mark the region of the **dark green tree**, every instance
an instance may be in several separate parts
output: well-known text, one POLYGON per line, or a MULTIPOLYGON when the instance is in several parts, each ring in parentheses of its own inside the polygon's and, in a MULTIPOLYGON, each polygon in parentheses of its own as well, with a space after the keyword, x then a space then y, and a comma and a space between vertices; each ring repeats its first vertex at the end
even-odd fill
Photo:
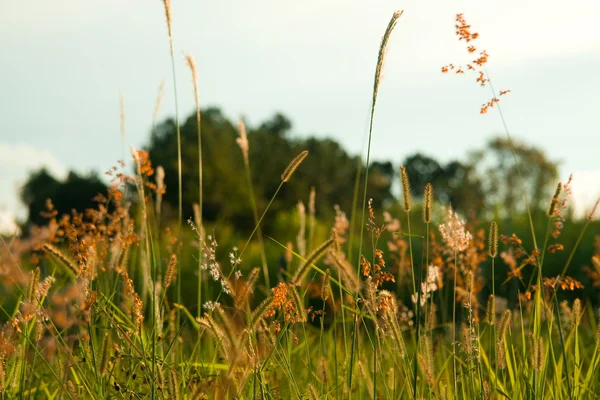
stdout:
POLYGON ((434 190, 434 199, 442 204, 451 206, 456 210, 465 215, 476 217, 482 212, 485 206, 483 189, 480 178, 477 174, 476 168, 472 165, 455 160, 443 165, 433 158, 419 153, 405 157, 403 163, 408 173, 412 194, 417 198, 422 197, 425 184, 432 183, 434 190))
MULTIPOLYGON (((270 209, 271 214, 294 207, 299 199, 307 203, 311 187, 316 189, 317 213, 326 218, 333 216, 333 205, 338 204, 343 210, 350 212, 358 158, 349 155, 335 140, 310 137, 305 139, 290 137, 292 123, 279 112, 272 117, 254 127, 248 126, 249 157, 255 195, 259 213, 263 210, 281 182, 281 174, 292 159, 303 150, 309 150, 309 155, 290 181, 284 185, 270 209)), ((207 221, 225 220, 235 223, 237 229, 252 229, 254 225, 249 201, 242 154, 235 140, 238 134, 236 127, 216 107, 202 111, 202 119, 204 194, 204 216, 207 221)), ((167 190, 162 203, 173 209, 177 204, 177 153, 175 129, 173 120, 168 120, 157 126, 152 135, 148 149, 153 165, 163 165, 167 190)), ((198 201, 198 162, 196 122, 194 114, 188 118, 181 128, 183 173, 184 216, 191 217, 193 203, 198 201)), ((379 206, 391 198, 390 189, 394 170, 390 162, 373 163, 370 170, 369 196, 374 198, 374 205, 379 206)))
MULTIPOLYGON (((107 187, 95 172, 88 175, 79 175, 71 170, 64 181, 56 180, 45 168, 32 173, 22 187, 20 195, 21 200, 28 210, 28 217, 24 227, 34 224, 37 225, 43 225, 48 221, 41 214, 46 208, 46 203, 47 199, 51 199, 55 209, 59 215, 70 213, 73 210, 82 211, 88 208, 96 206, 92 199, 99 193, 106 193, 107 187)), ((22 231, 26 232, 26 228, 22 231)))

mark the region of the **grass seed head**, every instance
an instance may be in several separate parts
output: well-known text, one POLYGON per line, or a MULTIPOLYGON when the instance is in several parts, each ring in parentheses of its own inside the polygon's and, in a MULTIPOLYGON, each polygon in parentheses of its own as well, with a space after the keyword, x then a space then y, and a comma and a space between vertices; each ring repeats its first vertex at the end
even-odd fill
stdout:
POLYGON ((581 300, 579 298, 575 299, 573 303, 572 308, 573 319, 575 326, 579 326, 581 322, 581 319, 583 315, 583 312, 581 300))
POLYGON ((396 11, 392 16, 385 31, 381 41, 379 49, 374 81, 373 95, 372 102, 372 115, 374 112, 379 88, 381 81, 384 62, 391 36, 393 30, 396 25, 398 20, 404 11, 396 11))
POLYGON ((507 333, 510 329, 510 326, 512 314, 510 310, 506 310, 503 314, 500 322, 499 329, 499 336, 498 341, 500 342, 504 342, 507 333))
POLYGON ((322 300, 326 301, 327 300, 331 297, 331 284, 330 280, 331 276, 330 273, 330 269, 327 269, 325 276, 323 279, 323 282, 321 292, 321 296, 322 300))
POLYGON ((487 302, 486 311, 485 321, 491 326, 495 324, 495 300, 494 295, 490 295, 487 302))
POLYGON ((431 222, 431 212, 433 200, 433 189, 431 183, 428 183, 425 185, 424 192, 423 218, 424 222, 427 224, 431 222))
POLYGON ((284 182, 288 182, 293 174, 300 165, 308 155, 310 153, 306 150, 304 150, 293 159, 289 164, 284 171, 281 176, 282 181, 284 182))
POLYGON ((491 258, 495 258, 498 254, 498 229, 497 224, 494 220, 490 225, 489 235, 488 240, 488 253, 491 258))
POLYGON ((173 53, 172 42, 172 16, 171 1, 169 0, 163 0, 163 4, 164 6, 167 25, 168 32, 168 36, 171 44, 170 50, 172 54, 173 53))
POLYGON ((410 185, 409 181, 408 174, 405 167, 401 165, 401 180, 403 192, 404 204, 404 209, 406 212, 410 211, 411 205, 411 198, 410 185))
POLYGON ((249 144, 246 131, 246 127, 244 121, 241 116, 238 121, 238 130, 239 136, 236 140, 236 142, 240 148, 242 152, 244 160, 245 165, 249 167, 249 144))
POLYGON ((166 273, 165 273, 163 285, 164 285, 165 292, 168 288, 177 277, 177 266, 178 262, 177 257, 174 253, 171 257, 167 267, 166 273))
POLYGON ((548 215, 549 217, 553 217, 554 216, 556 211, 556 207, 559 201, 559 197, 562 189, 562 184, 563 183, 559 182, 556 189, 555 193, 553 197, 548 211, 548 215))

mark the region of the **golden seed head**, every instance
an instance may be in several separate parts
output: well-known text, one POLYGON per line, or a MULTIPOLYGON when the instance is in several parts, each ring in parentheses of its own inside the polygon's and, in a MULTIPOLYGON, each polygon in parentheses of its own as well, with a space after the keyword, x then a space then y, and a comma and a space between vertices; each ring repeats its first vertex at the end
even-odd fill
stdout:
POLYGON ((334 244, 335 238, 330 238, 315 249, 307 256, 304 262, 300 266, 292 278, 292 284, 299 285, 306 274, 310 268, 312 264, 319 260, 321 257, 325 255, 329 247, 334 244))
POLYGON ((33 303, 36 299, 36 293, 39 280, 40 276, 40 270, 38 266, 36 269, 31 271, 30 276, 30 280, 28 288, 26 295, 27 300, 33 303))
POLYGON ((424 196, 423 215, 423 219, 425 223, 430 223, 431 219, 431 211, 433 199, 433 189, 431 183, 427 183, 425 186, 424 191, 424 196))
POLYGON ((498 229, 497 224, 494 220, 490 226, 488 241, 488 253, 490 257, 495 258, 497 256, 498 252, 498 229))
POLYGON ((473 272, 469 270, 466 274, 466 287, 468 292, 471 293, 473 292, 473 272))
POLYGON ((324 301, 328 300, 331 296, 331 285, 330 280, 331 276, 330 273, 330 269, 327 269, 326 274, 323 280, 322 288, 321 292, 321 296, 324 301))
POLYGON ((541 371, 543 370, 544 362, 544 349, 543 338, 540 336, 537 341, 537 348, 536 361, 535 367, 537 371, 541 371))
POLYGON ((574 300, 572 307, 572 312, 574 320, 575 325, 578 326, 580 325, 582 316, 583 316, 583 312, 582 305, 580 299, 579 300, 578 298, 574 300))
POLYGON ((558 198, 560 194, 562 189, 562 185, 560 181, 557 186, 556 190, 551 202, 548 212, 548 216, 550 217, 554 216, 557 204, 558 204, 558 198))
POLYGON ((409 211, 411 207, 411 202, 410 185, 407 172, 405 167, 401 165, 401 180, 403 192, 404 202, 404 207, 405 211, 409 211))
POLYGON ((374 83, 372 105, 371 112, 373 115, 375 107, 377 98, 377 96, 381 80, 384 61, 391 34, 398 20, 402 14, 402 11, 396 11, 393 15, 389 22, 387 27, 381 40, 375 74, 374 83))
POLYGON ((304 150, 294 158, 286 168, 282 174, 281 177, 283 182, 288 182, 295 171, 300 165, 303 161, 308 155, 308 151, 304 150))
POLYGON ((75 263, 75 262, 68 257, 60 250, 54 246, 48 243, 44 243, 42 246, 42 250, 44 250, 48 254, 54 257, 70 270, 75 276, 79 276, 80 269, 75 263))
POLYGON ((251 315, 249 327, 252 329, 256 329, 261 321, 265 315, 271 308, 274 299, 272 296, 267 298, 254 309, 251 315))
POLYGON ((472 345, 470 332, 469 328, 466 324, 462 324, 461 327, 461 334, 463 338, 464 342, 463 344, 464 346, 464 351, 465 351, 467 355, 471 355, 473 348, 472 350, 472 345))
POLYGON ((289 288, 290 299, 297 313, 297 322, 307 322, 307 317, 306 310, 304 306, 304 299, 299 293, 294 285, 290 283, 289 288))
POLYGON ((163 285, 164 285, 164 290, 168 290, 167 289, 172 283, 176 278, 177 272, 177 257, 174 253, 171 257, 165 273, 163 285))
POLYGON ((496 344, 496 356, 498 368, 502 370, 506 368, 506 360, 504 346, 502 341, 498 341, 496 344))
POLYGON ((489 384, 485 379, 483 382, 483 387, 484 397, 483 395, 484 400, 488 400, 491 399, 491 389, 489 384))
POLYGON ((180 396, 179 383, 174 369, 171 369, 169 375, 169 383, 171 395, 171 398, 176 399, 180 399, 181 397, 180 396))
POLYGON ((196 64, 194 59, 192 55, 188 54, 183 55, 188 66, 192 74, 193 90, 194 88, 195 100, 198 112, 199 101, 198 78, 198 74, 196 64))
MULTIPOLYGON (((171 1, 169 0, 163 0, 164 7, 165 9, 165 13, 168 31, 168 35, 171 42, 172 39, 172 18, 171 1)), ((172 51, 172 46, 171 48, 171 53, 172 51)))
POLYGON ((495 299, 493 294, 489 296, 486 309, 486 313, 485 320, 490 326, 495 324, 495 299))
POLYGON ((499 337, 498 341, 503 342, 506 336, 506 335, 510 328, 510 325, 512 314, 510 310, 506 310, 503 314, 500 324, 499 331, 499 337))
POLYGON ((531 333, 527 335, 527 339, 528 355, 530 365, 535 368, 535 366, 537 363, 537 342, 533 334, 531 333))
POLYGON ((307 399, 312 400, 318 400, 320 397, 318 392, 315 386, 314 385, 309 383, 307 386, 306 395, 307 399))

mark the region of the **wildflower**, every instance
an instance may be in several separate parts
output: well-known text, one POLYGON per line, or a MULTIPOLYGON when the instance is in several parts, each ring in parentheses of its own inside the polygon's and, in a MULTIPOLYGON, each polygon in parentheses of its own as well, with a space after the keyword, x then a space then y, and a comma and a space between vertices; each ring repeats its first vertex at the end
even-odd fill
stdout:
POLYGON ((346 232, 349 227, 350 223, 346 216, 345 212, 340 209, 339 205, 335 204, 334 209, 336 214, 335 219, 334 228, 337 234, 338 240, 342 240, 341 238, 345 236, 346 232))
POLYGON ((400 223, 398 219, 392 218, 391 214, 389 212, 385 211, 384 211, 383 215, 386 228, 387 232, 395 232, 400 230, 400 223))
POLYGON ((553 244, 548 247, 548 251, 551 253, 556 253, 556 252, 564 250, 564 246, 561 244, 553 244))
POLYGON ((445 222, 438 227, 443 238, 443 239, 450 248, 455 251, 464 251, 468 246, 473 236, 465 230, 465 221, 460 218, 451 208, 448 208, 445 217, 445 222))
MULTIPOLYGON (((420 304, 422 308, 433 292, 437 291, 438 287, 437 282, 439 281, 440 277, 439 267, 433 265, 429 265, 427 270, 427 274, 426 281, 421 283, 421 289, 420 304)), ((412 301, 416 304, 418 295, 416 293, 411 296, 412 301)))
MULTIPOLYGON (((478 50, 476 46, 471 43, 478 38, 479 34, 471 31, 471 26, 467 24, 463 14, 456 14, 456 34, 461 42, 463 40, 467 43, 466 50, 469 55, 475 54, 478 50)), ((484 67, 489 59, 489 55, 485 50, 481 50, 477 58, 467 65, 467 71, 472 72, 477 74, 476 82, 482 87, 485 87, 489 80, 484 71, 484 67)), ((459 65, 455 67, 452 63, 447 65, 442 67, 442 73, 446 73, 450 70, 456 70, 456 74, 465 74, 465 69, 459 65)), ((500 101, 495 97, 488 102, 483 104, 480 109, 480 114, 486 114, 490 108, 500 101)), ((501 90, 500 96, 505 95, 511 91, 509 90, 501 90)))
POLYGON ((242 260, 238 255, 237 253, 238 251, 237 247, 233 247, 232 250, 233 251, 229 253, 229 257, 232 268, 234 268, 239 265, 241 264, 242 260))
POLYGON ((216 308, 221 306, 219 302, 209 301, 207 301, 207 302, 203 304, 203 307, 206 311, 211 312, 216 308))
POLYGON ((544 286, 554 289, 555 288, 559 288, 563 290, 569 290, 571 291, 584 288, 584 286, 578 281, 568 276, 561 278, 557 277, 553 278, 544 278, 543 281, 544 286))

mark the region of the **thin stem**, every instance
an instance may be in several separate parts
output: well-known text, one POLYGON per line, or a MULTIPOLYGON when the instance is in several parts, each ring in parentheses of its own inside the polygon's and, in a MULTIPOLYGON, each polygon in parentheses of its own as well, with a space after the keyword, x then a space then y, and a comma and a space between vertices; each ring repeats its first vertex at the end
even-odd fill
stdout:
POLYGON ((244 164, 245 166, 246 177, 249 190, 249 194, 251 206, 255 223, 258 227, 257 229, 259 245, 261 254, 261 260, 263 269, 263 273, 267 289, 271 289, 270 283, 269 274, 263 240, 262 233, 259 223, 258 213, 252 181, 251 172, 249 164, 245 162, 244 164))
MULTIPOLYGON (((559 311, 559 305, 558 300, 556 296, 554 296, 555 305, 556 309, 557 316, 557 320, 559 331, 559 335, 561 346, 564 364, 566 365, 567 361, 565 346, 562 327, 561 318, 559 311)), ((572 398, 572 392, 570 378, 569 378, 568 369, 565 374, 568 388, 569 398, 572 398)), ((553 291, 556 293, 556 290, 553 291)))
MULTIPOLYGON (((493 334, 493 343, 494 344, 490 343, 490 355, 494 354, 493 355, 494 363, 494 377, 493 390, 496 390, 498 370, 497 365, 496 358, 495 345, 497 340, 496 323, 495 324, 496 319, 495 300, 496 302, 495 293, 495 257, 492 257, 492 294, 494 301, 494 308, 491 310, 492 314, 490 317, 492 322, 491 326, 493 334)), ((489 336, 492 338, 492 335, 489 336)))
POLYGON ((282 180, 275 192, 264 211, 257 223, 251 234, 247 240, 243 248, 240 253, 239 257, 241 258, 250 242, 255 233, 257 232, 259 228, 261 223, 273 202, 281 188, 285 182, 283 181, 282 180))
POLYGON ((454 387, 454 397, 456 398, 458 394, 457 383, 457 374, 456 351, 456 303, 455 305, 457 282, 458 260, 458 253, 456 249, 455 251, 454 275, 453 298, 452 296, 453 313, 452 336, 453 369, 454 387))

